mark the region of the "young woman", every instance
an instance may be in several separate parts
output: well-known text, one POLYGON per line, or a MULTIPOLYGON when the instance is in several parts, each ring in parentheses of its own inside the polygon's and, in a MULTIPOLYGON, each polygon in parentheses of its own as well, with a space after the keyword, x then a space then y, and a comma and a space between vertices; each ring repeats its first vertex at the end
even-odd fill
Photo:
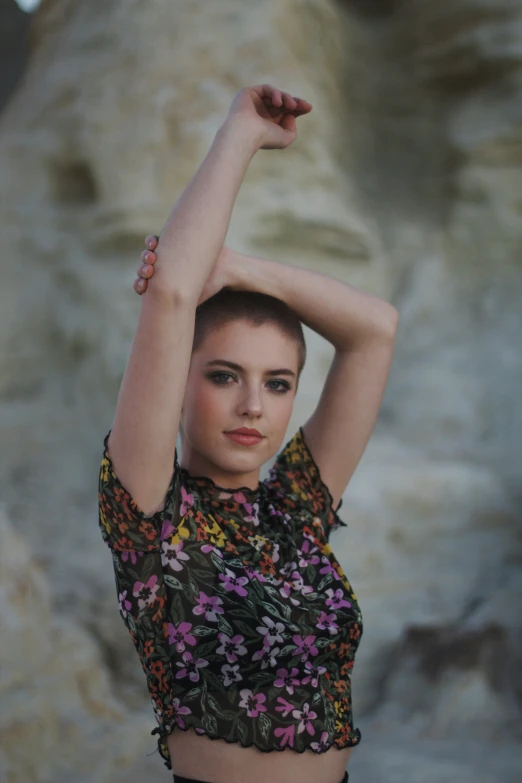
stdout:
POLYGON ((99 486, 99 526, 112 554, 121 614, 139 654, 156 717, 159 750, 176 783, 288 783, 337 783, 348 780, 347 762, 362 733, 353 725, 350 677, 362 631, 362 615, 356 597, 329 544, 330 532, 345 524, 338 515, 341 497, 365 449, 376 420, 391 365, 398 315, 391 304, 325 275, 276 262, 240 255, 223 246, 235 199, 250 160, 259 149, 284 149, 296 139, 296 118, 311 111, 311 105, 267 84, 238 91, 203 163, 176 204, 159 238, 150 235, 134 287, 143 298, 139 322, 120 390, 113 426, 105 439, 99 486), (306 354, 301 322, 331 342, 336 351, 318 404, 313 414, 281 450, 306 354), (259 482, 260 467, 277 454, 269 479, 259 482), (179 430, 182 448, 181 465, 175 445, 179 430))

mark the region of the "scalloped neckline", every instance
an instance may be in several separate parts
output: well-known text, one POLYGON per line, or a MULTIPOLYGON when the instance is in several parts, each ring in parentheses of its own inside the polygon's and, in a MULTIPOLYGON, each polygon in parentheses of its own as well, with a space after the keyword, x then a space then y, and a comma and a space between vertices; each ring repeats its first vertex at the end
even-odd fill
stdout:
MULTIPOLYGON (((189 473, 187 469, 179 465, 179 469, 190 482, 203 482, 216 490, 216 495, 220 492, 226 492, 232 495, 239 492, 243 493, 248 497, 253 497, 258 495, 264 486, 264 482, 260 481, 255 489, 245 486, 234 488, 219 486, 210 476, 194 476, 189 473)), ((225 501, 231 498, 225 498, 213 497, 214 500, 221 500, 225 501)))

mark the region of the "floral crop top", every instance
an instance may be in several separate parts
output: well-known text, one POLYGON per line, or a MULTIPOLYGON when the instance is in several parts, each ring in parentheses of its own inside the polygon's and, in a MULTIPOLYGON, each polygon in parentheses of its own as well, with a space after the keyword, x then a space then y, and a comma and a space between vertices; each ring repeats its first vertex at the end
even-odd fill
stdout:
POLYGON ((277 456, 268 478, 256 488, 227 489, 216 485, 210 477, 194 477, 178 464, 178 451, 164 509, 147 518, 117 478, 108 454, 107 433, 99 480, 99 520, 102 537, 111 550, 121 617, 129 631, 145 674, 157 722, 158 749, 168 769, 172 769, 167 743, 169 732, 193 728, 198 733, 266 751, 284 750, 324 752, 334 744, 338 749, 359 744, 362 732, 352 724, 351 674, 362 631, 362 618, 357 599, 328 542, 331 531, 346 525, 334 510, 332 498, 309 451, 301 427, 277 456), (223 491, 234 494, 226 499, 218 498, 223 491))

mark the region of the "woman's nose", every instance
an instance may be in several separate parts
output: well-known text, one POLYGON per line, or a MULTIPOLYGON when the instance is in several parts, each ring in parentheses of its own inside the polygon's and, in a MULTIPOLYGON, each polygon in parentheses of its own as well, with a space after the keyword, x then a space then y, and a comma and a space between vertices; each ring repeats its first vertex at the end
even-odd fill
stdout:
POLYGON ((246 412, 258 415, 262 412, 261 399, 259 391, 255 390, 249 390, 245 395, 240 404, 240 409, 244 412, 246 412))

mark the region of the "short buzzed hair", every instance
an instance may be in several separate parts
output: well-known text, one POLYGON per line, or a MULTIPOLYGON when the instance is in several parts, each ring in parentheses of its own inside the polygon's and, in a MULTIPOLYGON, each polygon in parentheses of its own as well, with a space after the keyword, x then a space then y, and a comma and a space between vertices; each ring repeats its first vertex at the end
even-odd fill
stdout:
POLYGON ((282 332, 291 339, 295 341, 298 352, 298 371, 296 387, 306 360, 306 345, 301 322, 293 310, 284 302, 272 296, 260 292, 245 290, 240 291, 231 289, 226 287, 196 307, 195 326, 192 351, 196 351, 211 330, 236 320, 244 319, 255 325, 261 325, 265 323, 272 323, 279 327, 282 332))

